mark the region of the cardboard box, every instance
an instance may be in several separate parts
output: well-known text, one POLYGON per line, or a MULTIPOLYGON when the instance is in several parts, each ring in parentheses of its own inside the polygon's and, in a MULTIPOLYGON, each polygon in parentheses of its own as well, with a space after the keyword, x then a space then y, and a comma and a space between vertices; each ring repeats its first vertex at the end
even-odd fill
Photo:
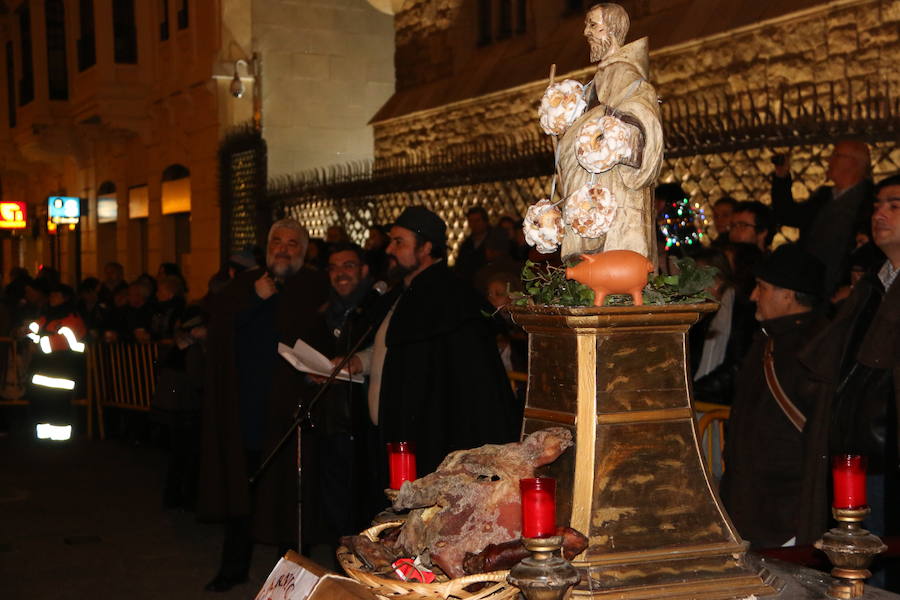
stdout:
POLYGON ((378 600, 369 588, 349 578, 332 573, 320 565, 290 550, 276 565, 257 595, 255 600, 378 600))

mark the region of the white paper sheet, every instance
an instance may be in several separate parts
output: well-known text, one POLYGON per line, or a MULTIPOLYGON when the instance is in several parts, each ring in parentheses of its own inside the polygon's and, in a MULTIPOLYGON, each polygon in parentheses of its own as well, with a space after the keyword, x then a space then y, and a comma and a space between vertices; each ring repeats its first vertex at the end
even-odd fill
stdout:
POLYGON ((282 558, 276 565, 257 595, 255 600, 305 600, 310 594, 320 578, 297 564, 282 558))
MULTIPOLYGON (((326 377, 330 376, 333 366, 328 358, 302 340, 298 338, 293 348, 282 343, 278 343, 278 353, 299 371, 326 377)), ((354 374, 351 379, 345 368, 336 378, 342 381, 351 381, 355 383, 361 383, 365 380, 363 374, 354 374)))

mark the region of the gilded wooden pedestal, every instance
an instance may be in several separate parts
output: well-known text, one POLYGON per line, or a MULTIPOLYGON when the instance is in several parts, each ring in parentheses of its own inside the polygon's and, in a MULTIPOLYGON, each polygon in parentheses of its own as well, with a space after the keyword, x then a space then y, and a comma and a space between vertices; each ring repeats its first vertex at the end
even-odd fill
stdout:
POLYGON ((686 349, 686 332, 702 313, 714 310, 714 304, 600 308, 515 307, 511 311, 514 320, 529 332, 529 375, 524 433, 559 424, 571 428, 577 444, 541 474, 557 477, 558 519, 589 536, 589 548, 573 563, 583 575, 574 596, 625 599, 725 599, 777 593, 778 583, 763 569, 753 568, 745 558, 746 547, 721 505, 704 466, 694 419, 686 349))

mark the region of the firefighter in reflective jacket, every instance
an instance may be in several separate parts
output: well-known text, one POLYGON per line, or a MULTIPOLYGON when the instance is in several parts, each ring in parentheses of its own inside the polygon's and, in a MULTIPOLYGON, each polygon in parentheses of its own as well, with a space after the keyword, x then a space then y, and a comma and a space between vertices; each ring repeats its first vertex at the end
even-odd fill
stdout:
POLYGON ((48 309, 45 315, 28 324, 26 335, 37 346, 32 354, 29 396, 29 403, 37 428, 38 437, 55 439, 59 428, 71 430, 72 415, 71 402, 73 395, 79 393, 83 376, 86 327, 83 320, 74 310, 72 289, 68 286, 60 285, 50 292, 48 309))

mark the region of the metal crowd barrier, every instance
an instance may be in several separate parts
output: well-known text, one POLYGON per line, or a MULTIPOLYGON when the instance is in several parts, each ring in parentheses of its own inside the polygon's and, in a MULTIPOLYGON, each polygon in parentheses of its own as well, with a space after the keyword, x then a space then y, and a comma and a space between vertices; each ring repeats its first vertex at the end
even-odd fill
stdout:
POLYGON ((99 433, 101 440, 105 439, 104 408, 114 408, 149 412, 156 385, 156 366, 160 348, 160 343, 138 343, 116 342, 114 343, 89 343, 87 353, 87 394, 89 405, 96 407, 99 433))

